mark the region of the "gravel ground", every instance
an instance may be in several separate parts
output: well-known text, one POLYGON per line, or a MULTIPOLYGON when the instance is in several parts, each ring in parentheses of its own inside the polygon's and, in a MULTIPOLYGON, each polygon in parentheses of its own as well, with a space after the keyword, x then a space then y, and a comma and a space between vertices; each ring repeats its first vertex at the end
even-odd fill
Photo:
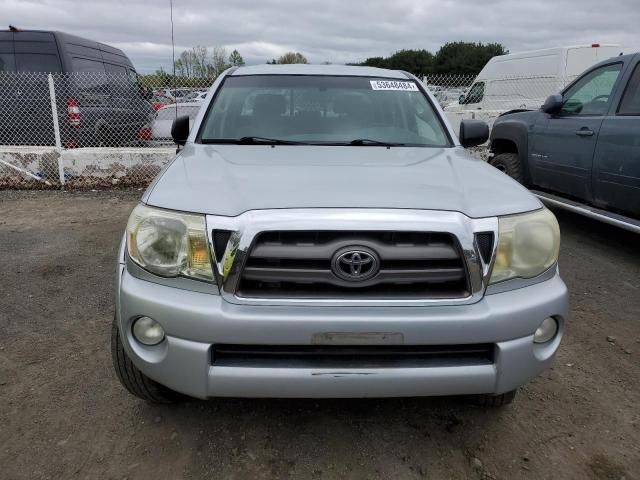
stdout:
POLYGON ((116 249, 128 215, 142 192, 135 190, 108 193, 0 192, 0 479, 289 478, 386 478, 511 479, 515 478, 640 479, 640 237, 567 213, 557 212, 563 233, 561 271, 571 290, 572 315, 565 340, 553 368, 523 388, 513 404, 505 409, 486 411, 452 398, 372 400, 255 400, 225 399, 186 402, 177 406, 152 406, 129 396, 117 382, 110 363, 109 338, 112 314, 112 287, 116 249))

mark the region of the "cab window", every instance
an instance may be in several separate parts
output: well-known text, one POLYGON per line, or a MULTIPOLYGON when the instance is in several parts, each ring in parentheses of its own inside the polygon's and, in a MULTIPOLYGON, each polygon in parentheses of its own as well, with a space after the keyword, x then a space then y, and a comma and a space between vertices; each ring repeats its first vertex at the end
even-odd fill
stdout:
POLYGON ((603 115, 607 112, 614 86, 619 76, 622 66, 621 62, 611 65, 607 65, 594 70, 583 77, 579 80, 566 91, 563 96, 563 106, 561 110, 561 114, 566 115, 603 115))

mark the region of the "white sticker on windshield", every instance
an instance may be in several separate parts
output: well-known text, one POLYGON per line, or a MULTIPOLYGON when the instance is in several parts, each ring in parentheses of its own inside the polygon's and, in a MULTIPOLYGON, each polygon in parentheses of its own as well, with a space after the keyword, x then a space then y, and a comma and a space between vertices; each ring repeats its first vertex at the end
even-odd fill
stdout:
POLYGON ((370 82, 373 90, 384 90, 407 91, 419 91, 418 87, 414 82, 402 81, 380 80, 371 80, 370 82))

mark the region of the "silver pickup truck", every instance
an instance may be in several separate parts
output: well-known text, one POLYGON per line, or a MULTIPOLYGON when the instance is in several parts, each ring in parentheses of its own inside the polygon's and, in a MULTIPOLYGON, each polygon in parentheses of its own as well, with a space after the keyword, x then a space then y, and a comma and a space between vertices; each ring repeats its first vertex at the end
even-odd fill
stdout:
POLYGON ((112 341, 113 362, 120 381, 132 394, 149 401, 168 402, 186 395, 196 397, 366 397, 468 395, 487 406, 509 404, 518 388, 549 366, 560 344, 568 314, 568 291, 558 272, 559 230, 555 216, 521 185, 489 165, 466 154, 464 147, 486 142, 489 128, 479 121, 464 121, 457 139, 437 103, 417 78, 405 72, 350 66, 269 65, 230 69, 216 80, 190 130, 188 117, 176 119, 171 132, 180 152, 151 185, 130 217, 119 255, 112 341))

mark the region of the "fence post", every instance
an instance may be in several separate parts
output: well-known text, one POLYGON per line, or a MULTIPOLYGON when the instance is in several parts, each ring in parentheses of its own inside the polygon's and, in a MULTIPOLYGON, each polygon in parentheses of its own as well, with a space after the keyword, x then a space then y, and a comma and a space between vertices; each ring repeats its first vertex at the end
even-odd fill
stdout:
POLYGON ((55 144, 59 154, 58 159, 58 170, 60 184, 63 188, 65 183, 64 172, 63 159, 60 151, 62 147, 61 142, 56 99, 55 92, 54 82, 52 74, 48 74, 48 81, 50 98, 55 140, 55 144))

